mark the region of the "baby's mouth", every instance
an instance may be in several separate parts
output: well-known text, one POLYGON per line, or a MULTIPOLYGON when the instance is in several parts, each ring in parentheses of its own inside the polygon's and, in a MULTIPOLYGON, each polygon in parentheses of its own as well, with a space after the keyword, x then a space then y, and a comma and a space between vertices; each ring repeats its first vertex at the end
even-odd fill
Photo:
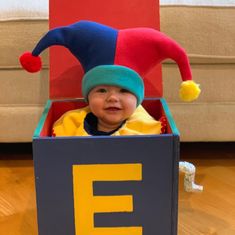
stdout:
POLYGON ((118 111, 122 109, 118 107, 108 107, 106 108, 105 109, 105 110, 110 111, 118 111))

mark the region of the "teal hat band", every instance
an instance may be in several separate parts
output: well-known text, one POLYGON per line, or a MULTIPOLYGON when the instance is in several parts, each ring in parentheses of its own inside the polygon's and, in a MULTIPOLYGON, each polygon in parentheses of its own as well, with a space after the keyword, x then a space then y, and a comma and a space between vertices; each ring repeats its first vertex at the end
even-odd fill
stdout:
POLYGON ((114 65, 102 65, 94 68, 88 71, 84 76, 82 82, 82 91, 83 97, 87 100, 89 92, 95 87, 101 85, 107 85, 118 86, 123 88, 129 91, 135 95, 137 99, 137 106, 141 103, 144 97, 144 84, 142 78, 135 71, 124 66, 114 65))

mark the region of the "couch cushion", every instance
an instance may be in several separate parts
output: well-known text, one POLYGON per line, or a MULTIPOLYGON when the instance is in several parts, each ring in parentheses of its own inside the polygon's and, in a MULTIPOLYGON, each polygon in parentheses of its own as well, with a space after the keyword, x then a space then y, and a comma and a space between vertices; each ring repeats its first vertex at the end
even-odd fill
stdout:
POLYGON ((163 5, 160 7, 161 31, 166 33, 180 43, 186 50, 192 63, 235 63, 235 45, 234 41, 235 35, 234 25, 235 19, 235 7, 194 6, 174 5, 163 5))
POLYGON ((32 140, 33 134, 39 120, 43 111, 43 106, 39 105, 26 105, 21 104, 23 105, 15 105, 1 106, 0 104, 0 142, 31 142, 32 140))
MULTIPOLYGON (((24 52, 32 50, 38 41, 42 36, 42 35, 48 31, 48 20, 34 20, 36 21, 29 20, 25 20, 21 21, 15 20, 17 21, 0 21, 0 51, 1 51, 0 56, 0 69, 5 69, 20 68, 20 65, 18 61, 19 56, 24 52)), ((43 55, 43 67, 48 67, 47 50, 43 55)))
POLYGON ((25 105, 41 105, 45 104, 45 103, 48 98, 48 89, 49 85, 48 78, 48 69, 44 69, 37 73, 31 74, 19 69, 0 69, 0 81, 1 85, 0 100, 0 106, 15 105, 19 106, 20 105, 24 106, 25 105))
POLYGON ((234 120, 235 114, 235 102, 222 102, 218 103, 169 103, 170 110, 172 112, 178 128, 180 131, 180 136, 181 141, 193 142, 198 141, 198 142, 215 141, 235 141, 235 124, 234 120))
MULTIPOLYGON (((233 88, 235 87, 235 64, 231 65, 232 64, 192 64, 191 66, 193 74, 193 78, 197 83, 201 84, 202 92, 197 101, 193 102, 199 103, 222 102, 235 102, 235 93, 233 88)), ((177 66, 173 64, 163 64, 162 72, 163 74, 163 96, 166 98, 168 102, 181 102, 179 98, 178 91, 180 86, 181 80, 180 74, 177 66)))
POLYGON ((235 94, 232 87, 235 87, 235 46, 234 42, 235 34, 235 29, 234 25, 235 19, 235 6, 226 7, 218 3, 223 1, 194 1, 172 0, 161 0, 168 4, 160 6, 161 26, 161 30, 180 43, 187 51, 190 61, 194 80, 201 85, 202 92, 198 100, 193 103, 184 103, 179 100, 178 91, 181 81, 181 79, 178 67, 173 61, 166 61, 163 65, 164 96, 168 102, 170 108, 181 134, 181 141, 235 141, 235 126, 234 122, 235 112, 235 94), (218 6, 211 5, 216 2, 218 6))

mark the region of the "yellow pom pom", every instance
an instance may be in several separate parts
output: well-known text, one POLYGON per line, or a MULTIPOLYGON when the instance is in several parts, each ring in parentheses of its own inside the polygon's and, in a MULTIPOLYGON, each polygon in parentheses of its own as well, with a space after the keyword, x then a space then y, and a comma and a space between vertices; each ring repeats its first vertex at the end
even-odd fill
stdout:
POLYGON ((185 81, 181 83, 180 92, 179 90, 179 95, 182 101, 190 102, 197 99, 201 91, 199 87, 199 84, 196 84, 194 81, 190 80, 189 81, 185 81))

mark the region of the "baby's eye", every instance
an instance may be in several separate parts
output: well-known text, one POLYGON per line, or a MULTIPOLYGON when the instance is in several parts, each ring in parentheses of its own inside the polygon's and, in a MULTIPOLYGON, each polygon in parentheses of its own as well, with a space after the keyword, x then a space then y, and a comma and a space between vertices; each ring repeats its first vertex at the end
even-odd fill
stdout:
POLYGON ((124 93, 129 93, 131 92, 126 89, 123 88, 119 90, 121 91, 119 92, 124 93))
POLYGON ((99 93, 104 93, 108 91, 104 88, 100 88, 95 91, 99 93))

